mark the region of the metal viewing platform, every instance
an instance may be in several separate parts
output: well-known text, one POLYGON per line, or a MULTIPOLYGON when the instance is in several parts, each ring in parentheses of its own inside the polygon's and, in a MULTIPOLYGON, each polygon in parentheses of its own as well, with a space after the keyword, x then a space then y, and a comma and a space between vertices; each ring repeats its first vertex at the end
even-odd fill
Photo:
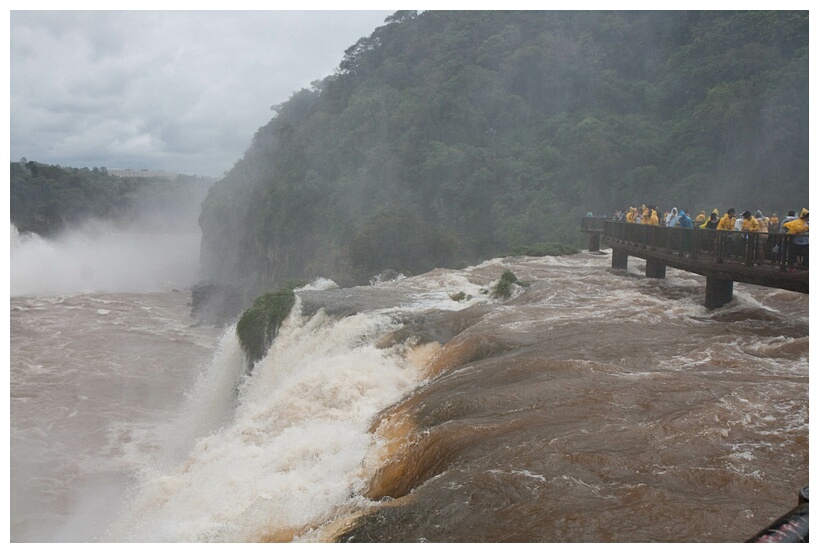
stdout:
POLYGON ((707 309, 720 308, 732 299, 734 282, 739 282, 805 293, 809 293, 809 273, 806 259, 802 259, 799 250, 793 242, 797 235, 713 230, 709 229, 668 227, 621 222, 603 218, 585 217, 581 224, 581 231, 590 235, 590 251, 598 251, 601 243, 612 248, 612 269, 627 269, 629 255, 646 259, 646 276, 650 278, 664 278, 667 266, 701 275, 707 277, 705 303, 707 309))

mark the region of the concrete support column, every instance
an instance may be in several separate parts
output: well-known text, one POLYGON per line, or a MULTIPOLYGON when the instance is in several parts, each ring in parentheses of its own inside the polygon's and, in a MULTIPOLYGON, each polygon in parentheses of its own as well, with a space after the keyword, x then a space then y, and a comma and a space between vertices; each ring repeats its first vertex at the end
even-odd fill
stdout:
POLYGON ((591 233, 589 243, 589 252, 600 252, 600 233, 591 233))
POLYGON ((733 280, 727 280, 711 277, 707 277, 706 288, 705 307, 708 309, 715 309, 723 306, 732 300, 733 288, 733 280))
POLYGON ((628 254, 621 250, 616 249, 612 249, 612 269, 619 269, 626 270, 628 266, 628 254))
POLYGON ((657 278, 661 279, 666 277, 666 265, 659 261, 648 258, 646 261, 646 278, 657 278))

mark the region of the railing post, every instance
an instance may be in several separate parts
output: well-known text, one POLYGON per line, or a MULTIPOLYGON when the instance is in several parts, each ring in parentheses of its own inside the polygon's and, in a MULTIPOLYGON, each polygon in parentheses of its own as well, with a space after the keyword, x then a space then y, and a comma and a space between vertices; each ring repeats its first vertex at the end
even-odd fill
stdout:
POLYGON ((716 235, 715 246, 715 254, 717 263, 723 263, 725 253, 726 231, 718 231, 716 235))
POLYGON ((756 240, 757 236, 756 233, 750 232, 745 232, 743 238, 745 243, 744 262, 745 267, 752 267, 754 263, 754 259, 756 250, 756 240))

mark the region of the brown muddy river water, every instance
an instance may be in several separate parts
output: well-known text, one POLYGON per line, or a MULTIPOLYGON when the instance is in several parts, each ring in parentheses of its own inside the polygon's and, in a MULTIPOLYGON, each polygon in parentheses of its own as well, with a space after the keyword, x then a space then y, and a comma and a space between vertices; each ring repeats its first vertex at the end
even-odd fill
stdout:
POLYGON ((742 542, 796 505, 797 493, 808 484, 809 296, 737 283, 731 304, 710 312, 703 307, 704 278, 668 268, 666 280, 645 279, 639 259, 626 271, 611 270, 609 256, 584 253, 577 256, 497 259, 463 270, 443 270, 355 289, 338 289, 322 280, 299 292, 297 305, 268 353, 248 376, 233 332, 191 326, 184 293, 164 293, 11 297, 11 541, 688 542, 742 542), (485 292, 508 268, 524 283, 507 301, 493 300, 485 292))

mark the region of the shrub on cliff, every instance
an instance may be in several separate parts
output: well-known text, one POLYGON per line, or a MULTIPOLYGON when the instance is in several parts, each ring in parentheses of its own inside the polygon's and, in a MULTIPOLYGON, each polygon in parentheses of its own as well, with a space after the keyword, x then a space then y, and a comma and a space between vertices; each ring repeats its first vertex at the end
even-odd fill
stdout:
POLYGON ((294 289, 306 283, 295 281, 291 281, 283 288, 277 291, 266 293, 256 298, 252 306, 243 313, 237 324, 236 331, 240 344, 248 362, 251 366, 261 359, 266 353, 276 336, 281 325, 290 312, 295 302, 295 296, 294 289))

